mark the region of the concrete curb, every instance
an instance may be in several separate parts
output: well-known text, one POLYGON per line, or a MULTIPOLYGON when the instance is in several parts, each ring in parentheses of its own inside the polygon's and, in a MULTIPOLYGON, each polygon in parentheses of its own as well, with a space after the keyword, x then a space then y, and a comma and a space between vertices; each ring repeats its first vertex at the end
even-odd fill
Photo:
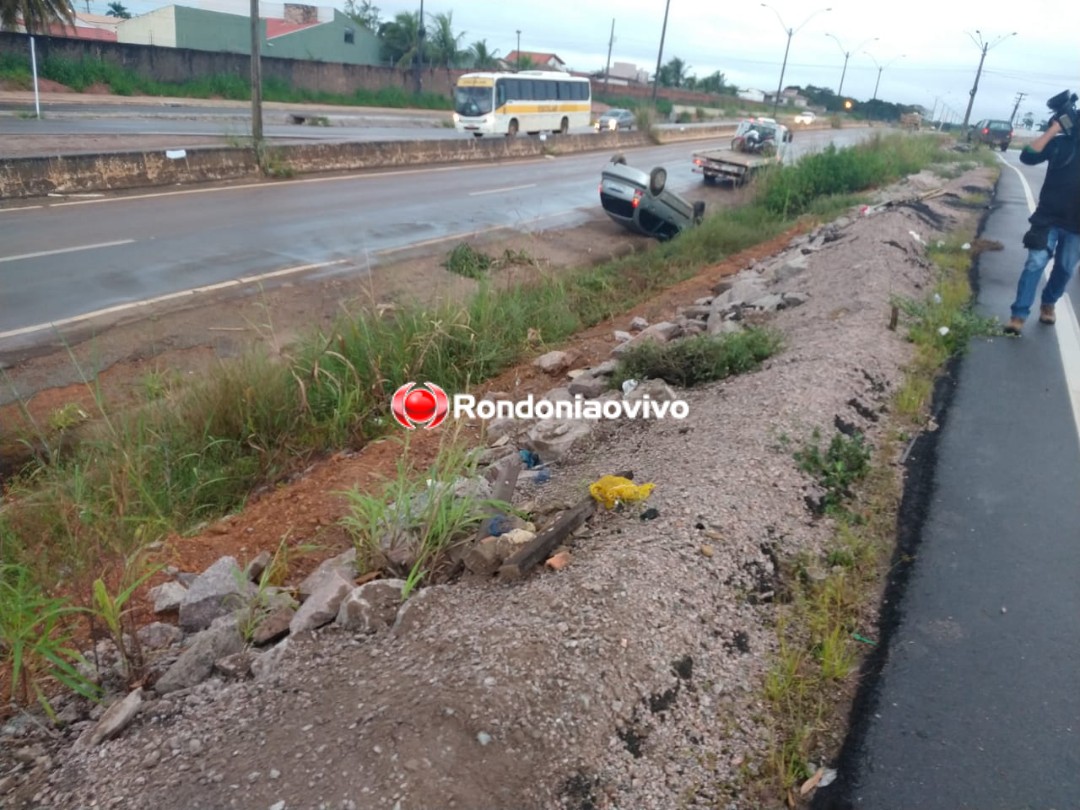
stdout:
MULTIPOLYGON (((50 195, 109 191, 262 178, 255 152, 249 148, 210 148, 184 150, 70 155, 14 159, 0 162, 0 199, 23 199, 50 195)), ((489 162, 593 151, 618 151, 652 144, 647 133, 626 133, 550 136, 543 140, 538 138, 435 140, 301 144, 270 146, 267 151, 270 174, 277 176, 475 162, 489 162)), ((729 137, 733 130, 729 125, 660 132, 660 143, 729 137)))

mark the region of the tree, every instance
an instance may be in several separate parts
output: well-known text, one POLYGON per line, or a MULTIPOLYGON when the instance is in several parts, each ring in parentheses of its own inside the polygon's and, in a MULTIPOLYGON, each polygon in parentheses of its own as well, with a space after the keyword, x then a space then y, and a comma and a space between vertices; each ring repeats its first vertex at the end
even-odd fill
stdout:
POLYGON ((465 53, 460 47, 461 40, 465 37, 465 32, 454 35, 452 21, 452 12, 434 14, 434 23, 429 38, 429 46, 432 63, 443 66, 448 70, 458 65, 465 53))
POLYGON ((1023 117, 1021 121, 1023 127, 1028 130, 1033 129, 1034 125, 1034 114, 1029 111, 1023 117))
POLYGON ((737 89, 735 86, 726 84, 726 76, 718 70, 712 74, 697 81, 697 89, 704 92, 719 94, 736 95, 737 89))
POLYGON ((681 58, 673 57, 670 61, 661 67, 659 75, 659 81, 662 86, 669 87, 679 88, 684 86, 687 79, 689 68, 681 58))
POLYGON ((108 5, 107 16, 122 19, 131 19, 132 15, 119 0, 113 0, 108 5))
POLYGON ((353 0, 346 0, 344 7, 344 13, 358 25, 373 31, 378 31, 381 23, 380 10, 369 0, 363 0, 358 4, 353 0))
POLYGON ((525 54, 519 54, 517 58, 517 62, 515 65, 515 70, 533 70, 537 67, 531 55, 525 54))
POLYGON ((486 40, 479 40, 471 45, 468 51, 473 60, 473 67, 478 70, 491 70, 497 67, 497 61, 498 49, 489 52, 486 40))
POLYGON ((396 68, 406 68, 412 65, 420 54, 420 23, 419 12, 401 12, 391 21, 383 22, 378 29, 378 36, 382 44, 382 57, 396 68))
POLYGON ((59 22, 70 25, 75 24, 75 12, 70 0, 0 0, 0 30, 15 30, 21 23, 28 33, 36 33, 47 29, 50 23, 59 22))

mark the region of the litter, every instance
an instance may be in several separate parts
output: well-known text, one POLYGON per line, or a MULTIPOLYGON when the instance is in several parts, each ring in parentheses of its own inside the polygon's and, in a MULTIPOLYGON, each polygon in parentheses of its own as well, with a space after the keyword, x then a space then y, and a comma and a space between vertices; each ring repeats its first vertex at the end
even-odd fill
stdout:
POLYGON ((589 491, 593 499, 603 504, 608 509, 612 509, 619 503, 630 503, 644 500, 649 497, 655 486, 651 483, 638 485, 629 479, 618 476, 605 475, 589 486, 589 491))
POLYGON ((622 390, 625 395, 629 395, 634 389, 638 387, 639 383, 637 380, 630 379, 623 382, 622 385, 622 390))
POLYGON ((541 465, 540 457, 534 451, 526 449, 519 450, 519 455, 526 469, 532 470, 541 465))
POLYGON ((868 644, 872 646, 877 646, 877 642, 873 641, 862 636, 857 633, 852 633, 851 637, 855 640, 862 643, 868 644))
POLYGON ((660 515, 659 511, 655 508, 650 507, 650 508, 646 510, 639 516, 642 521, 652 520, 658 518, 660 515))

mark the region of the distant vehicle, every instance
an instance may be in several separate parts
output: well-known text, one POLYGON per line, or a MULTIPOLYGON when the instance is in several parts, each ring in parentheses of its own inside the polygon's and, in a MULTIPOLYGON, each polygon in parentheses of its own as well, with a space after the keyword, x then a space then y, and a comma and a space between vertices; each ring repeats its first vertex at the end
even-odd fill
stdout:
POLYGON ((551 71, 522 71, 517 73, 470 73, 458 77, 454 93, 454 125, 459 132, 471 132, 476 138, 486 134, 513 137, 522 131, 532 135, 547 131, 557 134, 566 134, 573 128, 585 128, 591 123, 591 80, 551 71))
POLYGON ((1010 145, 1013 134, 1013 128, 1011 122, 1003 120, 984 119, 975 124, 969 131, 967 135, 967 140, 999 148, 1002 151, 1006 151, 1010 145))
POLYGON ((816 115, 813 111, 807 110, 803 110, 794 117, 793 122, 797 124, 808 125, 815 123, 816 119, 816 115))
POLYGON ((622 129, 632 130, 635 124, 635 115, 632 111, 625 109, 610 109, 601 115, 595 125, 596 130, 601 132, 606 131, 616 131, 622 129))
POLYGON ((791 140, 789 129, 771 119, 753 118, 740 122, 730 148, 696 151, 692 156, 694 172, 702 174, 706 184, 711 185, 722 179, 730 180, 735 185, 743 185, 758 171, 769 166, 778 165, 783 162, 784 145, 791 140), (757 145, 747 148, 748 137, 757 145), (754 133, 759 137, 753 138, 750 133, 754 133))
POLYGON ((660 166, 647 173, 627 165, 623 155, 617 155, 603 168, 599 192, 601 205, 610 218, 633 232, 665 241, 700 223, 704 219, 705 202, 693 203, 666 188, 667 172, 660 166))

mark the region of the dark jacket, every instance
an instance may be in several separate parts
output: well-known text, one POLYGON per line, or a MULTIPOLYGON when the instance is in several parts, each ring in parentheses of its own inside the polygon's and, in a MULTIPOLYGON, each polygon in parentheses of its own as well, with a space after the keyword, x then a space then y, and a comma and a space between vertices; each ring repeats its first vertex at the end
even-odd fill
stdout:
POLYGON ((1059 134, 1050 140, 1041 152, 1036 152, 1027 147, 1020 152, 1020 162, 1029 165, 1036 165, 1043 162, 1048 162, 1045 179, 1040 192, 1038 206, 1030 221, 1035 225, 1059 227, 1080 234, 1080 138, 1059 134))

